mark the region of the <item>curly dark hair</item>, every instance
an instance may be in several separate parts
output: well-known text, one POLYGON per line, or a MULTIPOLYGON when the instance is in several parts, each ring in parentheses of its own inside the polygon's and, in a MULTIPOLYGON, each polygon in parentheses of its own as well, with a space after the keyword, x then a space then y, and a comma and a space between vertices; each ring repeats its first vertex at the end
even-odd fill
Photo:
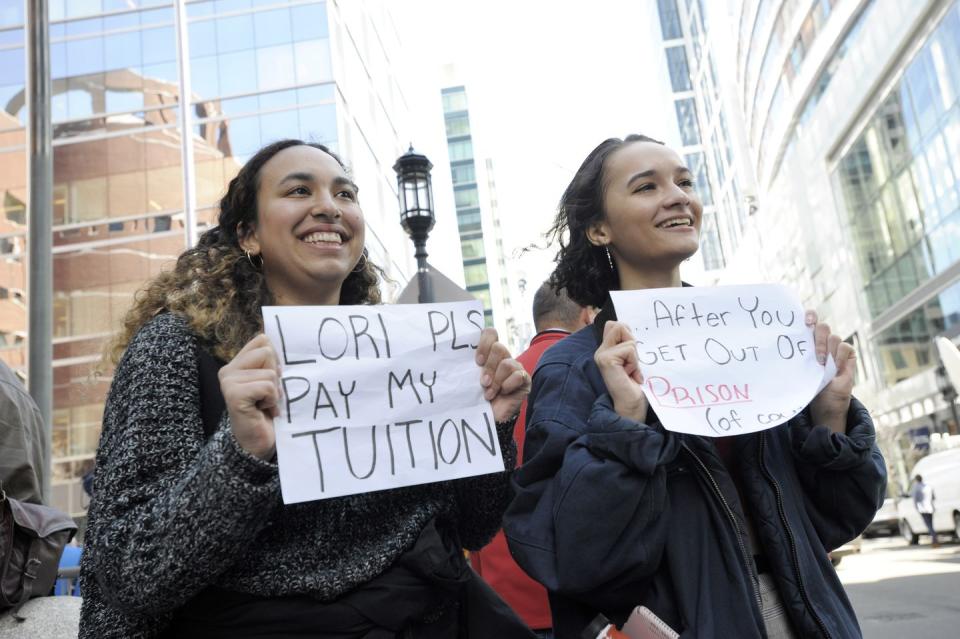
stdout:
POLYGON ((591 151, 579 168, 561 198, 555 220, 546 235, 549 241, 559 243, 559 249, 555 258, 556 266, 548 281, 557 292, 565 291, 570 298, 582 306, 602 306, 608 297, 609 291, 620 289, 619 277, 615 269, 611 268, 604 248, 590 243, 586 230, 606 216, 603 203, 606 186, 605 175, 605 163, 608 157, 621 148, 634 142, 650 142, 663 145, 661 141, 639 134, 631 134, 623 138, 608 138, 591 151))
MULTIPOLYGON (((218 225, 203 233, 196 246, 188 249, 180 255, 173 269, 161 273, 137 293, 133 306, 126 314, 121 331, 107 346, 107 359, 116 363, 132 338, 143 325, 160 312, 174 312, 186 318, 191 328, 213 354, 225 361, 231 359, 262 327, 261 307, 274 302, 261 267, 247 257, 240 244, 238 229, 251 229, 257 220, 257 195, 261 168, 275 155, 286 148, 302 145, 314 147, 330 155, 346 170, 340 158, 324 145, 287 138, 263 147, 244 165, 230 183, 227 192, 221 200, 218 225)), ((349 274, 341 287, 340 304, 380 304, 379 284, 383 271, 370 262, 365 248, 361 265, 349 274)))

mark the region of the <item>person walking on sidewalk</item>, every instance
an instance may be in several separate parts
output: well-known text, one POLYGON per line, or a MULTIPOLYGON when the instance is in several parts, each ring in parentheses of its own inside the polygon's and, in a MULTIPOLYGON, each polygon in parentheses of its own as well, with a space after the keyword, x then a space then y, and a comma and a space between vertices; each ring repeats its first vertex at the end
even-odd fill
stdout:
POLYGON ((933 517, 935 510, 935 492, 932 486, 925 483, 919 474, 914 477, 914 481, 911 493, 916 510, 920 514, 931 537, 931 543, 932 547, 939 547, 937 534, 934 528, 933 517))

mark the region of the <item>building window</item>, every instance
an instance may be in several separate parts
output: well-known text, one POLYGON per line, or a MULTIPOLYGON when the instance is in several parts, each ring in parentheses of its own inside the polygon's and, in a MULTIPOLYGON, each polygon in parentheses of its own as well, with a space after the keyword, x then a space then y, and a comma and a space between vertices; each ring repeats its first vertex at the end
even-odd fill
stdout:
POLYGON ((666 50, 667 59, 672 88, 674 92, 690 90, 691 88, 690 78, 685 49, 682 45, 680 46, 668 47, 666 50))
POLYGON ((465 89, 461 87, 449 89, 444 89, 442 93, 443 109, 444 113, 448 113, 467 110, 467 99, 465 89))
POLYGON ((479 203, 478 193, 476 187, 472 187, 464 189, 457 189, 454 191, 455 199, 455 204, 458 209, 465 208, 470 208, 477 207, 479 203))
POLYGON ((468 139, 467 140, 463 140, 451 142, 448 145, 448 153, 450 161, 468 160, 473 158, 472 141, 468 139))
POLYGON ((467 286, 475 286, 489 283, 486 265, 484 262, 479 264, 467 265, 464 266, 464 275, 467 286))
POLYGON ((677 120, 683 146, 696 145, 700 143, 700 133, 695 102, 693 98, 687 98, 675 101, 675 108, 677 120))
POLYGON ((482 238, 472 238, 470 239, 461 239, 461 246, 462 258, 465 260, 481 258, 485 257, 485 250, 482 238))
POLYGON ((875 337, 874 341, 884 382, 888 385, 892 385, 930 368, 939 359, 933 352, 932 337, 945 333, 952 333, 960 329, 960 283, 959 281, 911 312, 875 337))
POLYGON ((446 136, 450 138, 470 135, 469 116, 465 113, 464 113, 453 116, 447 116, 445 121, 446 127, 446 136))
POLYGON ((658 6, 662 36, 664 40, 673 39, 683 37, 676 0, 658 0, 658 6))
POLYGON ((849 218, 868 305, 874 318, 920 285, 960 261, 960 162, 951 150, 960 147, 960 75, 935 60, 960 55, 960 7, 953 8, 905 70, 901 81, 892 88, 841 160, 835 174, 849 218))
POLYGON ((703 205, 708 206, 713 205, 713 200, 711 184, 708 178, 704 154, 700 152, 685 155, 685 160, 688 168, 693 176, 697 191, 703 205))
POLYGON ((454 186, 458 185, 472 183, 476 182, 475 172, 475 168, 472 162, 459 165, 451 165, 451 175, 454 186))

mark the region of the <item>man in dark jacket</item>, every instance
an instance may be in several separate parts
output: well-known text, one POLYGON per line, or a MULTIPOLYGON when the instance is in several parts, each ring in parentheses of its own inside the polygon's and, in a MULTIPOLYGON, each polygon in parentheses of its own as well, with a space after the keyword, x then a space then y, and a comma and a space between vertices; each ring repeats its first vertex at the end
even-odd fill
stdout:
POLYGON ((651 409, 644 424, 616 414, 594 357, 607 318, 612 318, 612 309, 605 309, 593 325, 560 342, 541 358, 530 396, 524 464, 515 475, 516 497, 505 517, 505 532, 517 563, 548 588, 557 639, 575 638, 599 612, 621 624, 636 605, 644 604, 685 638, 766 638, 759 583, 771 575, 795 636, 846 639, 862 636, 855 615, 826 553, 860 534, 882 502, 886 481, 885 464, 876 445, 874 426, 865 408, 853 398, 843 434, 812 422, 807 410, 776 428, 730 439, 733 454, 722 458, 711 439, 665 431, 651 409))
MULTIPOLYGON (((541 636, 546 636, 552 626, 551 616, 546 590, 522 571, 510 555, 502 529, 483 550, 471 553, 471 563, 475 569, 514 610, 528 626, 541 636)), ((534 323, 537 332, 527 350, 516 358, 532 376, 538 362, 546 350, 567 336, 589 324, 592 318, 592 310, 575 303, 564 293, 557 294, 545 281, 535 294, 532 308, 534 323)), ((525 419, 527 404, 523 402, 514 430, 514 436, 518 449, 518 462, 522 455, 525 433, 525 419)))

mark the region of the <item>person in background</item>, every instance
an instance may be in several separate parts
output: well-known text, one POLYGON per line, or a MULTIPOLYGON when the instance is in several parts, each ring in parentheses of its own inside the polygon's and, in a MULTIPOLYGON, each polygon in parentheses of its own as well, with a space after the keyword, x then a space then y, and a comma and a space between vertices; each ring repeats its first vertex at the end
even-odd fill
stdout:
MULTIPOLYGON (((591 326, 557 343, 540 360, 529 401, 523 463, 513 476, 516 494, 503 520, 511 553, 525 571, 548 588, 556 638, 574 639, 601 614, 621 626, 637 606, 643 605, 684 637, 754 639, 822 637, 849 639, 862 637, 855 614, 827 554, 861 533, 883 502, 887 473, 869 413, 852 395, 855 352, 811 312, 805 314, 819 363, 825 363, 829 352, 837 363, 837 375, 795 418, 768 430, 727 438, 711 438, 667 431, 646 400, 635 338, 625 322, 618 321, 608 292, 681 286, 680 265, 697 251, 703 211, 690 170, 675 151, 648 137, 634 135, 602 142, 586 158, 563 195, 552 232, 561 242, 551 284, 581 304, 603 307, 591 326)), ((826 242, 834 231, 820 228, 826 242)))
MULTIPOLYGON (((510 555, 504 535, 500 530, 488 546, 470 555, 473 567, 513 609, 521 618, 539 637, 548 638, 552 636, 552 622, 546 590, 522 571, 510 555)), ((579 305, 562 292, 556 293, 547 281, 535 293, 532 310, 536 333, 527 349, 515 359, 532 375, 543 353, 555 343, 586 326, 592 321, 592 309, 579 305)), ((514 436, 518 451, 518 462, 522 455, 524 438, 526 403, 524 402, 514 430, 514 436)))
POLYGON ((482 332, 476 351, 476 379, 492 409, 507 470, 499 473, 287 505, 281 499, 274 426, 280 401, 280 359, 262 329, 262 305, 324 306, 380 303, 379 272, 366 257, 364 220, 356 187, 339 158, 323 145, 285 139, 262 148, 239 170, 221 201, 218 223, 137 295, 111 350, 116 367, 105 407, 81 568, 81 639, 312 637, 331 639, 435 639, 451 637, 529 637, 530 631, 469 568, 461 549, 481 548, 496 532, 511 494, 509 480, 515 461, 513 422, 529 389, 529 376, 488 328, 482 332), (483 616, 483 627, 472 625, 468 615, 483 616), (211 412, 215 428, 204 432, 211 412), (495 617, 494 610, 504 609, 510 616, 495 617), (508 630, 493 625, 499 618, 508 630))
POLYGON ((911 491, 912 498, 916 509, 923 520, 931 537, 931 545, 934 547, 939 547, 938 538, 933 523, 933 517, 935 510, 935 493, 933 487, 923 482, 922 476, 918 474, 914 478, 914 482, 911 491))
POLYGON ((18 377, 6 363, 0 361, 0 481, 7 496, 21 501, 43 505, 47 496, 42 493, 43 477, 47 471, 45 454, 47 445, 43 422, 38 408, 18 377))

